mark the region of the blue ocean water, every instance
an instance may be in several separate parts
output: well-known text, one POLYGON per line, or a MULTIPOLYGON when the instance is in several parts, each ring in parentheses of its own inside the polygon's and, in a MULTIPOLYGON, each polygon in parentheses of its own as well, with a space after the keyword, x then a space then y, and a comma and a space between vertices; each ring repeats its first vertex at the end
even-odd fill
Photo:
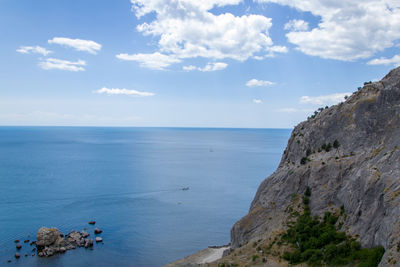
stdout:
POLYGON ((85 127, 0 127, 0 266, 160 266, 193 253, 210 245, 228 244, 230 240, 230 230, 233 224, 247 213, 251 202, 261 181, 276 169, 290 134, 289 129, 209 129, 187 128, 107 128, 85 127), (30 254, 16 261, 13 256, 16 251, 13 239, 35 239, 36 231, 42 226, 55 226, 65 233, 71 230, 94 229, 86 223, 91 220, 97 220, 96 226, 103 230, 104 244, 95 244, 93 250, 80 249, 69 251, 65 254, 47 258, 32 257, 31 246, 24 244, 20 254, 30 254), (12 259, 12 263, 7 263, 7 259, 12 259), (188 186, 190 190, 181 190, 188 186))

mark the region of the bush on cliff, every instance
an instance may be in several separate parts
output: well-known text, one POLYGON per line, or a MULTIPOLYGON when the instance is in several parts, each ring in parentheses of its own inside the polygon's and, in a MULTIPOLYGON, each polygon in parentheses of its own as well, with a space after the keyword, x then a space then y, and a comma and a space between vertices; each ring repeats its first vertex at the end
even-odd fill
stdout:
POLYGON ((305 207, 303 214, 298 217, 296 223, 291 226, 282 236, 282 240, 289 244, 293 249, 284 253, 283 257, 292 264, 297 264, 305 262, 311 266, 326 265, 332 266, 347 265, 355 265, 361 267, 373 267, 378 265, 384 253, 383 247, 367 248, 361 248, 361 244, 352 237, 348 236, 343 232, 339 232, 335 225, 339 218, 330 212, 326 212, 322 219, 316 216, 311 217, 309 205, 309 197, 312 195, 308 187, 303 198, 303 203, 305 207))

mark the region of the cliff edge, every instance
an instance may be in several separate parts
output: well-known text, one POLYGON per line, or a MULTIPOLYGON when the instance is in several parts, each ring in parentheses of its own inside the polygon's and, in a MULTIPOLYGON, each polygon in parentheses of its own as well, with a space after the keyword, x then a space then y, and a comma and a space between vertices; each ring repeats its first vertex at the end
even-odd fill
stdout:
MULTIPOLYGON (((302 195, 308 186, 312 192, 309 205, 312 215, 322 216, 326 211, 334 212, 344 207, 346 215, 339 227, 348 234, 356 237, 363 247, 383 246, 386 250, 379 266, 400 266, 400 122, 400 67, 393 70, 379 82, 367 83, 344 102, 329 108, 320 109, 319 113, 311 117, 294 128, 277 170, 262 182, 251 205, 249 213, 234 225, 231 231, 231 242, 233 250, 245 246, 251 242, 264 242, 261 240, 270 240, 287 229, 287 222, 294 207, 293 196, 302 195)), ((235 257, 232 252, 228 257, 235 257)))

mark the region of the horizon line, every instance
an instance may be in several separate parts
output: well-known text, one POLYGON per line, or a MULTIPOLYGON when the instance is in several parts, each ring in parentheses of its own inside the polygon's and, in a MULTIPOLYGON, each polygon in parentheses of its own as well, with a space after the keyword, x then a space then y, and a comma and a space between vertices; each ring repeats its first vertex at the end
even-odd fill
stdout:
POLYGON ((92 125, 0 125, 0 128, 9 127, 41 127, 46 128, 44 127, 51 128, 49 127, 58 128, 65 128, 69 127, 74 128, 161 128, 194 129, 261 129, 279 129, 286 130, 294 129, 294 127, 289 128, 275 127, 222 127, 200 126, 112 126, 92 125))

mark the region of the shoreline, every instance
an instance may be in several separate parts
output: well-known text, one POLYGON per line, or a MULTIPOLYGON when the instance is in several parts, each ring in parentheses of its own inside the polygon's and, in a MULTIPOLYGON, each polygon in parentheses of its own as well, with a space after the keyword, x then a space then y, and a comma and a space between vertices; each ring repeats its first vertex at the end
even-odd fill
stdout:
POLYGON ((190 266, 199 266, 213 262, 222 258, 224 254, 224 252, 230 249, 230 244, 226 245, 220 246, 210 246, 193 254, 190 255, 168 264, 163 266, 165 267, 190 266))

